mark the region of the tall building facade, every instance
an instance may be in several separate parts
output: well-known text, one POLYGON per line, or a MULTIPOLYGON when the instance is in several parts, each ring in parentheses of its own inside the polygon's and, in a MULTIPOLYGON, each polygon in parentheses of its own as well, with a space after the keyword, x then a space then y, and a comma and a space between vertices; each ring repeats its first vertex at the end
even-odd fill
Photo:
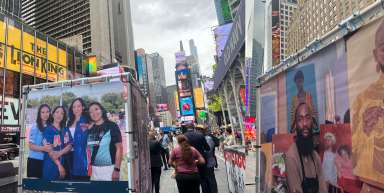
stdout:
POLYGON ((177 94, 177 86, 175 85, 171 85, 166 87, 168 103, 168 110, 171 114, 172 115, 172 119, 175 120, 177 117, 177 113, 176 113, 178 109, 176 109, 175 97, 177 94))
POLYGON ((240 4, 240 0, 228 0, 229 5, 232 17, 233 18, 235 18, 236 14, 240 4))
POLYGON ((133 43, 130 8, 129 1, 117 0, 85 0, 69 1, 65 0, 47 1, 23 0, 21 15, 25 22, 37 29, 57 39, 59 39, 75 47, 81 47, 84 54, 92 55, 96 55, 98 66, 115 62, 119 62, 123 65, 134 66, 134 47, 133 43))
POLYGON ((4 13, 5 13, 10 16, 14 16, 20 18, 21 14, 21 4, 22 0, 0 0, 0 11, 4 13))
POLYGON ((150 104, 152 107, 156 107, 156 104, 160 104, 167 103, 166 94, 166 83, 165 78, 164 61, 162 55, 161 57, 159 53, 154 53, 150 54, 146 54, 147 67, 148 73, 148 78, 149 96, 149 100, 150 104))
POLYGON ((197 62, 198 63, 199 63, 198 52, 197 53, 197 48, 195 44, 193 39, 191 39, 189 40, 189 44, 191 55, 192 56, 193 56, 197 62))
POLYGON ((334 28, 342 21, 350 16, 355 12, 364 9, 376 1, 374 0, 358 0, 360 1, 352 0, 325 0, 321 1, 315 0, 298 0, 297 8, 293 15, 292 20, 288 29, 287 34, 287 51, 286 56, 293 54, 305 47, 309 43, 317 38, 322 36, 334 28))
POLYGON ((280 9, 279 7, 280 15, 279 13, 280 19, 279 18, 280 24, 280 61, 282 61, 287 57, 286 52, 287 54, 287 33, 293 14, 296 10, 297 6, 297 0, 280 0, 280 9))
POLYGON ((233 18, 232 17, 231 10, 229 5, 228 0, 215 0, 215 5, 216 13, 219 25, 222 25, 227 23, 232 22, 233 18))

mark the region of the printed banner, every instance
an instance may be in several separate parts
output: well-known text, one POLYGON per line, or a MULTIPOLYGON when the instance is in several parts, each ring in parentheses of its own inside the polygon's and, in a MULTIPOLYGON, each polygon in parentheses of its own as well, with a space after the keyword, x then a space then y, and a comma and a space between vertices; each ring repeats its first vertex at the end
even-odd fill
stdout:
MULTIPOLYGON (((148 118, 146 114, 146 103, 138 89, 132 85, 132 90, 128 91, 128 83, 119 81, 105 83, 95 82, 88 85, 81 85, 35 90, 31 90, 28 94, 28 100, 26 106, 26 142, 24 158, 23 177, 26 183, 31 180, 37 180, 37 183, 54 181, 63 182, 90 181, 92 185, 94 181, 119 181, 123 184, 128 184, 127 135, 125 131, 127 114, 125 107, 125 101, 129 93, 132 95, 133 110, 132 124, 134 131, 133 143, 137 143, 141 149, 133 164, 134 171, 134 187, 141 192, 149 192, 150 185, 143 183, 150 181, 148 172, 149 164, 149 149, 147 143, 147 134, 148 118), (36 147, 45 149, 40 152, 36 147), (41 161, 41 165, 34 164, 41 161)), ((32 190, 36 187, 28 187, 32 190)))
POLYGON ((246 158, 245 153, 237 151, 238 150, 229 149, 225 149, 224 152, 224 156, 227 174, 229 190, 232 193, 244 193, 245 191, 245 174, 246 158))
MULTIPOLYGON (((312 131, 310 137, 314 144, 313 149, 319 157, 325 177, 326 183, 320 182, 321 191, 329 188, 340 191, 358 192, 364 187, 375 187, 384 188, 384 144, 384 136, 383 132, 384 124, 384 65, 384 27, 383 18, 369 23, 347 38, 339 40, 314 54, 297 65, 262 84, 261 92, 261 138, 263 143, 271 141, 275 134, 282 134, 291 133, 295 136, 301 136, 306 129, 312 131)), ((280 157, 289 152, 291 156, 298 151, 297 144, 298 137, 280 143, 285 143, 281 150, 275 145, 274 153, 281 152, 280 157)), ((290 168, 287 168, 287 179, 290 176, 289 172, 290 168)))

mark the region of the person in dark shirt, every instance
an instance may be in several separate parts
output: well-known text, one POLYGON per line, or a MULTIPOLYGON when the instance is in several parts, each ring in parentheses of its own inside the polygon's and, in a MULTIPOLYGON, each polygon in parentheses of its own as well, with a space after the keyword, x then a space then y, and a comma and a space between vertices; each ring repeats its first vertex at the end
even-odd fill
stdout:
POLYGON ((162 163, 161 152, 164 151, 164 150, 160 142, 156 140, 156 136, 153 132, 149 132, 149 136, 150 142, 149 141, 150 151, 151 170, 152 182, 152 190, 155 189, 155 193, 159 193, 160 187, 161 168, 163 164, 162 163))
MULTIPOLYGON (((189 125, 188 128, 187 132, 184 134, 187 139, 189 144, 197 150, 202 155, 206 161, 207 159, 206 153, 210 150, 210 148, 205 138, 204 134, 199 131, 195 130, 193 126, 189 125)), ((210 193, 210 189, 208 184, 207 173, 208 171, 207 164, 205 163, 198 166, 198 167, 201 183, 202 193, 210 193)))
POLYGON ((90 129, 88 137, 88 147, 91 152, 90 157, 92 169, 91 180, 109 181, 114 180, 119 180, 120 174, 120 166, 122 159, 122 153, 123 149, 122 144, 122 138, 120 130, 116 123, 109 121, 107 117, 107 112, 101 104, 97 102, 92 102, 89 106, 89 112, 91 121, 94 123, 93 127, 90 129))

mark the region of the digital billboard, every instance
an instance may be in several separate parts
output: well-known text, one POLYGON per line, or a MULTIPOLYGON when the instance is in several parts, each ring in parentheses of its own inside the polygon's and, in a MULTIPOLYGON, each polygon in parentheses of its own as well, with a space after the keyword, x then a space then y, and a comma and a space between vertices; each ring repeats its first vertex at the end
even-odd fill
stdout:
POLYGON ((181 97, 188 97, 192 96, 192 86, 190 70, 188 69, 184 69, 180 70, 177 70, 176 72, 176 76, 177 86, 180 98, 181 97))
POLYGON ((156 106, 157 112, 169 111, 168 110, 168 104, 157 104, 156 106))
POLYGON ((198 109, 203 109, 205 107, 204 100, 204 96, 202 88, 194 88, 194 95, 195 107, 198 109))
POLYGON ((194 115, 194 106, 192 97, 186 97, 184 98, 180 98, 180 103, 181 115, 184 116, 190 116, 194 115))

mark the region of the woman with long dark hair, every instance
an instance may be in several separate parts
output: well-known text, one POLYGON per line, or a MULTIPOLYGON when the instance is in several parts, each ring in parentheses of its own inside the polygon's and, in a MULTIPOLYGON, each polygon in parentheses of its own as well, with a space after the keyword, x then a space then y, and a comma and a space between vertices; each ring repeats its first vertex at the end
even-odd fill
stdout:
POLYGON ((93 123, 93 127, 89 130, 88 143, 89 148, 91 151, 91 155, 90 159, 92 168, 92 173, 91 180, 99 180, 104 181, 119 180, 120 174, 120 166, 122 159, 122 153, 123 149, 122 144, 122 138, 120 130, 116 123, 109 121, 107 116, 107 112, 101 104, 97 102, 93 102, 89 104, 89 109, 90 119, 93 123))
POLYGON ((87 112, 85 103, 82 98, 75 98, 72 102, 69 108, 68 114, 69 118, 67 124, 67 128, 68 128, 73 139, 73 148, 71 152, 64 158, 66 158, 65 167, 67 172, 69 172, 69 178, 76 180, 85 180, 83 181, 89 180, 88 170, 87 153, 88 125, 89 127, 89 116, 87 112))
POLYGON ((176 180, 179 193, 200 193, 199 185, 200 187, 200 177, 198 171, 197 164, 205 164, 205 161, 202 155, 193 147, 187 142, 187 138, 183 135, 179 135, 177 138, 178 146, 172 151, 170 156, 169 163, 175 168, 176 172, 176 180))
POLYGON ((44 157, 43 168, 43 179, 48 180, 56 180, 65 178, 66 174, 63 164, 64 164, 64 160, 63 155, 69 152, 72 148, 72 138, 69 130, 65 127, 67 118, 65 110, 63 106, 57 106, 52 112, 52 118, 50 122, 51 123, 46 129, 43 134, 43 144, 48 144, 52 146, 52 151, 45 153, 44 157))
POLYGON ((47 126, 51 115, 51 110, 48 104, 43 104, 39 106, 37 114, 36 123, 31 129, 29 135, 29 154, 27 164, 27 176, 30 177, 41 178, 42 176, 44 153, 44 152, 48 152, 51 150, 51 146, 47 145, 43 145, 43 133, 47 126))

